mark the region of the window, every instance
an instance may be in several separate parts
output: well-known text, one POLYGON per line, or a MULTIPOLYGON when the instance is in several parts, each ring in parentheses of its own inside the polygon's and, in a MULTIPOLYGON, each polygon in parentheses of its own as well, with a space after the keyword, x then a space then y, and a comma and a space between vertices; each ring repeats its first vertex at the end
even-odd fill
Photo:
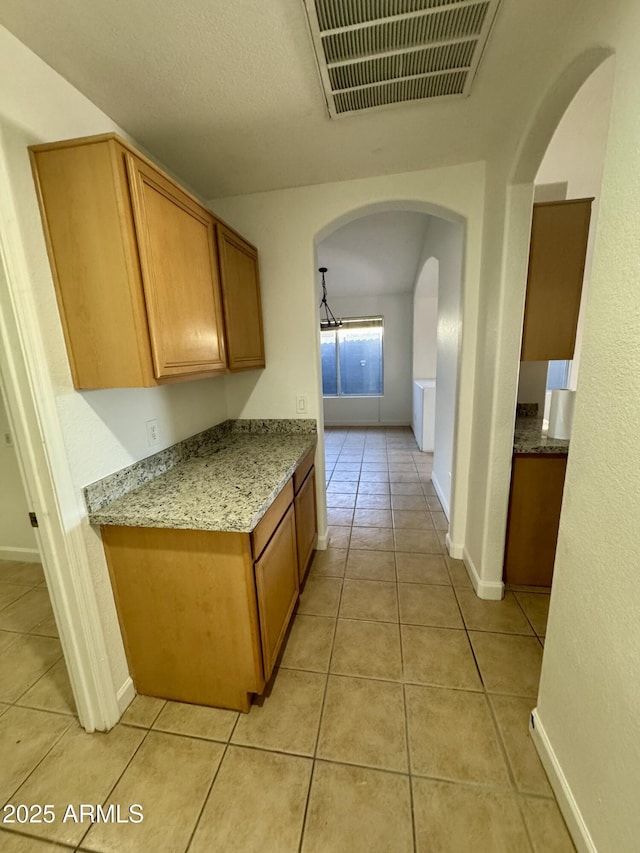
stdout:
POLYGON ((562 360, 558 361, 549 361, 547 380, 547 391, 558 389, 564 389, 568 388, 570 370, 572 362, 569 360, 562 360))
POLYGON ((321 330, 321 347, 323 396, 383 396, 383 318, 377 318, 353 318, 343 320, 343 325, 337 329, 321 330))

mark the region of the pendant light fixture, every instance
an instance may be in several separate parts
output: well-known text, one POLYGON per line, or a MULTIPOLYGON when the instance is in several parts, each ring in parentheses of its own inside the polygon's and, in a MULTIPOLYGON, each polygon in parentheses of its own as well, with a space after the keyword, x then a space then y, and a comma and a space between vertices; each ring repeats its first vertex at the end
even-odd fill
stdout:
POLYGON ((325 273, 329 270, 325 266, 318 269, 322 276, 322 297, 320 305, 320 311, 324 306, 324 319, 321 312, 320 323, 321 330, 332 329, 336 329, 342 326, 342 320, 335 317, 328 304, 327 299, 327 291, 325 279, 325 273))

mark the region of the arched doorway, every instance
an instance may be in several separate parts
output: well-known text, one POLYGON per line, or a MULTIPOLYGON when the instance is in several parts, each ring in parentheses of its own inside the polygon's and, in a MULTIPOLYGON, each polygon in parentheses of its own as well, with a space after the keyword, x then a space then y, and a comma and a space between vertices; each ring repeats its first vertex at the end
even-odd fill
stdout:
POLYGON ((470 492, 485 495, 471 522, 465 557, 481 597, 500 599, 503 594, 502 576, 518 378, 518 373, 528 260, 535 178, 550 141, 562 117, 578 91, 595 69, 611 55, 611 50, 595 49, 583 54, 570 65, 548 94, 530 123, 510 172, 506 175, 496 177, 496 186, 487 188, 493 199, 488 211, 491 222, 484 245, 484 277, 493 276, 497 267, 500 271, 500 287, 486 285, 481 320, 484 327, 484 346, 478 357, 492 369, 485 373, 480 399, 484 401, 482 414, 477 410, 470 492))
MULTIPOLYGON (((440 341, 439 351, 441 383, 437 420, 440 439, 436 450, 434 483, 449 520, 447 545, 452 557, 461 558, 466 520, 466 506, 469 435, 458 416, 460 410, 471 403, 470 389, 465 386, 463 361, 465 328, 463 313, 467 315, 464 293, 465 224, 463 218, 451 211, 424 202, 396 201, 369 205, 349 212, 323 228, 315 237, 316 265, 326 265, 326 251, 335 235, 353 230, 352 224, 375 223, 375 228, 380 228, 385 216, 404 215, 422 221, 426 234, 414 259, 410 298, 404 307, 396 306, 400 293, 386 298, 387 309, 394 317, 389 363, 393 368, 385 366, 391 380, 387 384, 394 396, 380 416, 380 403, 371 398, 346 404, 350 415, 342 414, 342 423, 351 418, 356 423, 410 423, 411 415, 413 350, 410 345, 413 322, 413 297, 419 272, 430 257, 441 255, 444 269, 441 320, 437 334, 440 341), (403 371, 395 365, 401 361, 404 365, 403 371), (406 351, 403 359, 398 355, 401 349, 406 351)), ((365 300, 362 293, 357 301, 338 302, 351 314, 360 306, 368 306, 369 313, 381 304, 380 297, 370 296, 365 300)), ((348 401, 333 398, 331 410, 335 421, 335 411, 348 401)), ((467 354, 474 341, 471 328, 467 337, 467 354)), ((319 408, 327 415, 327 400, 320 398, 319 408)), ((376 241, 374 229, 369 246, 376 241)), ((352 265, 355 275, 359 274, 357 266, 352 265)), ((362 241, 362 230, 359 226, 359 240, 362 241)))

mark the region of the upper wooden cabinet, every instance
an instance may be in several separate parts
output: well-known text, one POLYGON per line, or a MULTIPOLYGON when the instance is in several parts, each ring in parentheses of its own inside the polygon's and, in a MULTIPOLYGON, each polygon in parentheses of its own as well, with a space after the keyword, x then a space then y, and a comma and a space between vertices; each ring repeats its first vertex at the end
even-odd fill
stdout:
POLYGON ((226 367, 225 360, 219 277, 213 219, 211 215, 174 184, 144 162, 127 152, 126 159, 148 321, 155 377, 159 379, 193 372, 214 371, 226 367))
MULTIPOLYGON (((237 301, 235 278, 240 278, 228 263, 230 280, 223 282, 216 229, 222 229, 253 254, 255 289, 259 288, 256 250, 220 222, 202 204, 138 152, 112 134, 31 147, 30 151, 47 244, 74 384, 79 389, 152 386, 175 381, 215 375, 236 367, 228 364, 228 342, 238 337, 234 328, 225 329, 223 289, 231 305, 237 301)), ((259 294, 246 308, 247 336, 255 336, 262 351, 262 327, 259 294)), ((264 366, 264 358, 260 364, 246 364, 241 367, 264 366)))
POLYGON ((254 247, 249 244, 219 221, 216 228, 223 288, 225 325, 227 332, 228 361, 230 370, 244 370, 265 367, 258 262, 257 253, 254 247))
POLYGON ((573 358, 585 263, 592 199, 572 200, 534 204, 530 248, 521 360, 527 361, 569 360, 573 358))

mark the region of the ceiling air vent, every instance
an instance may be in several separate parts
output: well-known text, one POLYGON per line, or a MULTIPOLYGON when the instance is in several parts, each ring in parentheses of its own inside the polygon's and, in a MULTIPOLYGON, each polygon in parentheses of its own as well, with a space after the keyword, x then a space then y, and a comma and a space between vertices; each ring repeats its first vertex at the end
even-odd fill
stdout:
POLYGON ((330 116, 334 118, 357 112, 428 99, 468 95, 499 5, 500 0, 331 0, 304 0, 330 116))

